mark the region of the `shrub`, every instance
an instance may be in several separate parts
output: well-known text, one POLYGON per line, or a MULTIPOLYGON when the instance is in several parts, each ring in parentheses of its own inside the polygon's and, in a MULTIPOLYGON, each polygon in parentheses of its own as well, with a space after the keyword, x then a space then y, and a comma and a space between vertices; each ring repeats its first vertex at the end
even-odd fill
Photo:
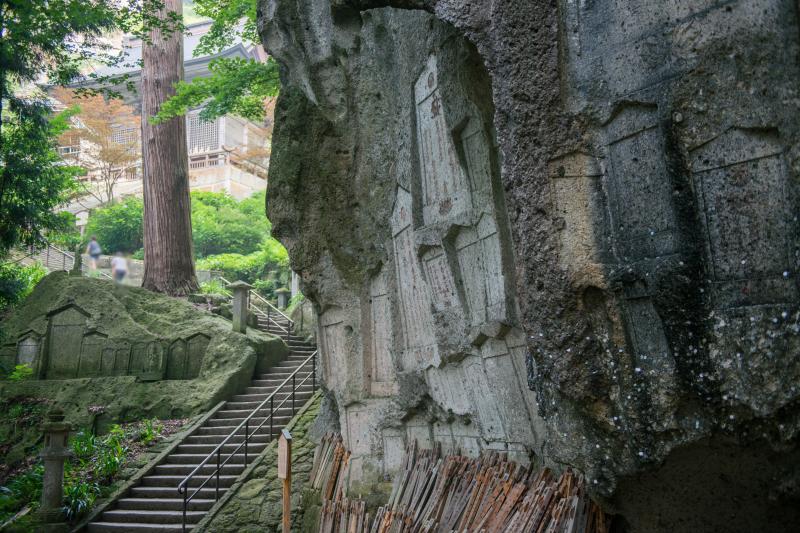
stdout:
POLYGON ((212 279, 208 281, 202 283, 201 282, 199 292, 201 294, 228 295, 230 292, 222 281, 218 279, 212 279))
POLYGON ((33 369, 28 365, 24 364, 20 364, 15 366, 14 370, 8 375, 7 379, 12 382, 20 382, 29 379, 33 376, 33 369))
POLYGON ((138 434, 139 441, 145 445, 149 445, 159 437, 163 429, 163 425, 156 418, 145 420, 140 424, 138 434))
POLYGON ((84 464, 90 460, 93 457, 97 450, 97 444, 95 436, 90 432, 84 430, 77 433, 70 441, 70 446, 75 458, 80 464, 84 464))
POLYGON ((143 247, 143 200, 135 197, 127 197, 121 201, 108 206, 94 210, 90 215, 85 234, 88 239, 91 235, 95 235, 105 254, 112 254, 118 251, 131 253, 143 247))
POLYGON ((67 479, 64 488, 64 511, 68 520, 73 522, 85 515, 93 505, 100 492, 100 487, 98 483, 92 481, 81 479, 67 479))
POLYGON ((30 294, 36 285, 47 273, 46 269, 42 265, 38 263, 29 266, 21 265, 17 263, 6 262, 0 264, 0 310, 5 309, 21 301, 30 294))

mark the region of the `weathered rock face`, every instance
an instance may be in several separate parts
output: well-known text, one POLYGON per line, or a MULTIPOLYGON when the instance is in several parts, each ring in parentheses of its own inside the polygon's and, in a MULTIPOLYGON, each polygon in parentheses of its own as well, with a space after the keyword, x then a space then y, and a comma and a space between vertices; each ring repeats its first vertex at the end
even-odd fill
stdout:
MULTIPOLYGON (((393 471, 403 440, 416 438, 473 451, 487 446, 579 467, 635 531, 687 527, 679 518, 699 506, 690 489, 676 495, 654 523, 638 490, 659 485, 692 468, 719 501, 746 497, 753 505, 729 505, 732 514, 718 519, 745 531, 752 522, 735 520, 740 513, 767 519, 771 506, 784 508, 775 528, 799 519, 789 500, 798 475, 790 466, 797 443, 800 366, 798 183, 800 176, 800 30, 797 3, 787 0, 660 2, 479 2, 468 0, 268 0, 260 4, 263 43, 283 67, 283 86, 273 142, 269 215, 319 313, 324 380, 337 401, 342 429, 362 478, 393 471), (723 481, 736 471, 772 488, 755 493, 723 481), (733 466, 755 455, 769 467, 743 472, 733 466), (712 443, 724 439, 726 452, 714 455, 712 443)), ((711 521, 698 526, 709 531, 722 523, 711 521)))
POLYGON ((139 288, 116 285, 108 281, 71 276, 57 271, 41 281, 31 295, 0 324, 4 341, 0 346, 0 366, 13 368, 15 364, 26 364, 34 370, 33 379, 18 383, 0 382, 0 399, 20 397, 47 398, 63 408, 71 424, 85 427, 96 423, 87 406, 102 407, 101 424, 137 420, 148 417, 179 418, 200 413, 249 385, 255 367, 268 365, 285 357, 287 350, 282 340, 250 329, 247 336, 233 332, 229 321, 196 309, 188 303, 139 288))

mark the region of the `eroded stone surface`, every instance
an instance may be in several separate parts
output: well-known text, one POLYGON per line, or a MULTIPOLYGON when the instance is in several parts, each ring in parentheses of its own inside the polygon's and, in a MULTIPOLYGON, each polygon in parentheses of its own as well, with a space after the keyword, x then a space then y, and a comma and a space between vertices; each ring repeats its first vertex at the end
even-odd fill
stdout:
MULTIPOLYGON (((693 443, 721 437, 763 456, 797 448, 800 360, 798 220, 800 47, 797 3, 790 0, 630 2, 420 0, 263 0, 260 26, 265 45, 282 66, 283 86, 273 142, 269 215, 318 311, 340 308, 349 329, 347 346, 336 354, 344 374, 326 382, 338 404, 343 435, 348 435, 349 411, 372 428, 368 447, 358 440, 362 474, 391 473, 399 440, 439 441, 470 453, 495 446, 581 469, 613 511, 616 489, 631 495, 641 474, 670 476, 656 466, 688 446, 704 456, 693 443), (384 274, 392 324, 388 352, 396 372, 396 392, 388 396, 368 383, 377 361, 370 332, 373 278, 384 274)), ((728 505, 733 515, 702 523, 703 530, 744 530, 750 522, 735 518, 756 508, 796 506, 790 487, 799 483, 776 458, 769 474, 784 483, 744 505, 728 505)), ((677 495, 657 526, 663 530, 686 530, 685 517, 699 510, 691 494, 700 484, 677 495)), ((631 531, 653 531, 653 520, 641 498, 636 505, 618 505, 631 531)), ((714 471, 737 471, 733 452, 719 459, 714 471)))

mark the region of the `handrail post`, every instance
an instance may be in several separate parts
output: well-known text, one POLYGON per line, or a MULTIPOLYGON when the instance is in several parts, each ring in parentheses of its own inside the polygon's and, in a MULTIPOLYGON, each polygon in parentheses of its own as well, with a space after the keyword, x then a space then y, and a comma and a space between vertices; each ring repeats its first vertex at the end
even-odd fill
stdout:
POLYGON ((244 461, 245 467, 247 466, 248 462, 248 449, 249 427, 249 417, 245 422, 245 435, 244 452, 245 458, 244 456, 244 461))
POLYGON ((292 407, 292 415, 294 415, 295 411, 295 392, 296 384, 295 386, 296 380, 296 374, 292 374, 292 399, 291 403, 292 407))
POLYGON ((267 306, 267 329, 269 329, 270 319, 270 315, 271 307, 269 306, 267 306))
POLYGON ((187 497, 188 499, 188 485, 184 487, 183 498, 182 521, 182 531, 186 531, 186 518, 188 502, 187 497))
POLYGON ((215 499, 219 501, 219 487, 220 467, 220 463, 221 447, 217 452, 217 461, 216 478, 216 482, 215 499))
POLYGON ((312 355, 312 392, 316 391, 316 367, 317 351, 315 351, 312 355))
POLYGON ((274 406, 274 396, 270 398, 270 425, 269 438, 269 442, 271 442, 273 438, 273 434, 274 406))

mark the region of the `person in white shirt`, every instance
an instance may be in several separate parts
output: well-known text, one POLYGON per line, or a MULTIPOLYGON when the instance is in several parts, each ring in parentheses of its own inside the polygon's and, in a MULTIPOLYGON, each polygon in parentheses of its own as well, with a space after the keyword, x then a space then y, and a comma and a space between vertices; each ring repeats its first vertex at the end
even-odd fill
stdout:
POLYGON ((128 272, 128 266, 127 261, 121 252, 117 252, 115 256, 111 261, 112 273, 114 280, 121 284, 128 272))

